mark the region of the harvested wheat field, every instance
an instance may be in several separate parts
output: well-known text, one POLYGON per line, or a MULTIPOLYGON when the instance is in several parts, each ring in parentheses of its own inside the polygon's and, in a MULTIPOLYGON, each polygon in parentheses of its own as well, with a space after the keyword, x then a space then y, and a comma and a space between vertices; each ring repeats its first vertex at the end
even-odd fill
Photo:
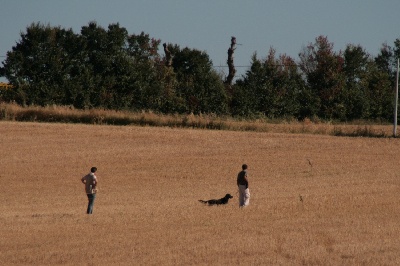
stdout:
POLYGON ((400 140, 392 138, 355 138, 300 134, 282 134, 123 126, 106 126, 67 124, 0 122, 0 224, 0 265, 52 265, 56 264, 75 265, 400 265, 400 167, 399 162, 400 140), (80 178, 89 172, 91 166, 98 166, 99 190, 92 215, 86 215, 87 199, 80 178), (242 209, 238 207, 236 177, 243 163, 248 163, 251 198, 249 207, 242 209), (235 197, 226 205, 209 207, 197 201, 223 197, 227 192, 235 197))

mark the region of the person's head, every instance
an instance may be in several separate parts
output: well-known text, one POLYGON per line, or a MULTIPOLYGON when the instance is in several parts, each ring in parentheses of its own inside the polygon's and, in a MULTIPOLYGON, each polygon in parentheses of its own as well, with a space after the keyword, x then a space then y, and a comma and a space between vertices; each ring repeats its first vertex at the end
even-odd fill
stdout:
POLYGON ((94 173, 98 170, 97 169, 96 167, 92 167, 90 171, 92 172, 90 173, 94 173))
POLYGON ((247 164, 243 164, 242 167, 243 170, 246 170, 248 168, 247 164))

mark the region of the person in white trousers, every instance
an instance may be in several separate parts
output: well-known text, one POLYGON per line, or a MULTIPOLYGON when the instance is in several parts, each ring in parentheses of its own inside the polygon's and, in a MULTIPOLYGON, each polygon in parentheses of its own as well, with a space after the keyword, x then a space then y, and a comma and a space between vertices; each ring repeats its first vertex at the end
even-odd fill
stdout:
POLYGON ((248 175, 247 170, 248 168, 247 164, 243 164, 242 167, 242 171, 239 172, 237 178, 237 183, 239 191, 239 207, 245 207, 249 205, 250 197, 249 184, 248 179, 248 175))

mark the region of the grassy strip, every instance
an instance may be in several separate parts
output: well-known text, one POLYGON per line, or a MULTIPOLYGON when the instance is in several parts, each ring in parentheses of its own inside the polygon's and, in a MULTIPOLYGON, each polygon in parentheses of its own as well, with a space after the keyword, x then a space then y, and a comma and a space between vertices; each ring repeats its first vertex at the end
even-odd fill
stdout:
POLYGON ((274 133, 294 133, 317 134, 339 136, 362 137, 391 137, 391 125, 372 125, 336 124, 318 121, 314 122, 308 119, 301 121, 273 121, 266 119, 255 119, 251 120, 237 119, 230 117, 220 117, 213 115, 195 115, 191 114, 185 115, 172 114, 168 115, 160 114, 156 114, 152 112, 135 112, 96 109, 86 110, 80 110, 65 106, 54 106, 42 107, 34 106, 24 107, 13 104, 0 103, 0 120, 11 121, 46 122, 75 123, 107 125, 129 125, 152 126, 160 126, 190 128, 242 131, 269 132, 274 133))

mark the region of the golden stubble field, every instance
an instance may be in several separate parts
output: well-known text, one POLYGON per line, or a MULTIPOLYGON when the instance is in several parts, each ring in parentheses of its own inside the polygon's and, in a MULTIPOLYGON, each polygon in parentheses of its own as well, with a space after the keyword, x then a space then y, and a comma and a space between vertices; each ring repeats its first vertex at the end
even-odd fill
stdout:
POLYGON ((0 122, 0 265, 52 265, 56 264, 75 265, 400 265, 400 169, 399 160, 400 140, 391 138, 380 139, 335 137, 330 136, 217 131, 165 128, 0 122), (98 166, 99 190, 95 203, 93 215, 86 215, 87 199, 79 179, 88 172, 91 166, 98 166), (251 198, 250 207, 238 209, 236 176, 243 162, 249 165, 251 198), (215 207, 204 206, 197 200, 223 197, 227 192, 235 196, 228 205, 215 207))

